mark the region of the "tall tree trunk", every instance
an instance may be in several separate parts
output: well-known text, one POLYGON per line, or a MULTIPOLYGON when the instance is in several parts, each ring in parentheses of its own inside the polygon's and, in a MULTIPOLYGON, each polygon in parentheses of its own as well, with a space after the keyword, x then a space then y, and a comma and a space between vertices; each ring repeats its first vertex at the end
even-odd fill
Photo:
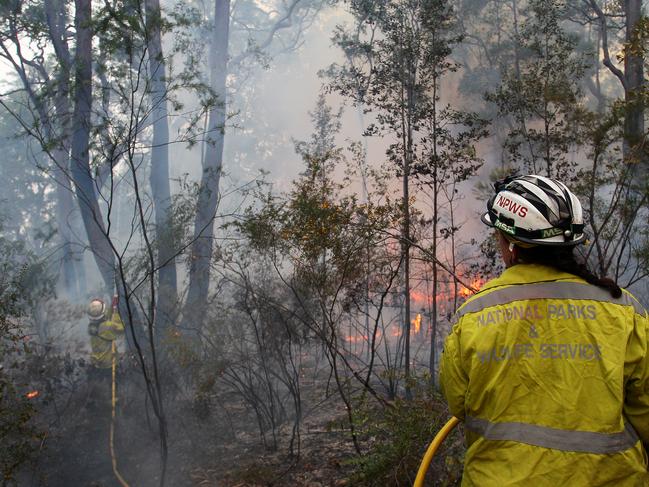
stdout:
POLYGON ((219 187, 223 161, 223 151, 225 135, 226 109, 226 82, 228 66, 229 27, 230 15, 230 0, 215 0, 214 29, 211 40, 210 63, 210 76, 212 89, 217 97, 216 104, 209 112, 208 131, 203 162, 194 229, 194 241, 192 245, 188 295, 183 312, 185 324, 193 328, 196 336, 200 336, 207 305, 211 260, 213 249, 214 219, 219 197, 219 187))
POLYGON ((433 260, 432 264, 433 276, 432 308, 431 315, 431 336, 429 362, 429 368, 431 379, 431 383, 434 387, 436 383, 435 369, 436 361, 436 350, 437 322, 438 308, 437 303, 438 281, 438 269, 437 265, 438 243, 437 233, 438 231, 438 195, 439 190, 438 177, 438 166, 437 127, 438 120, 437 113, 438 89, 438 82, 436 77, 433 86, 432 127, 433 133, 432 137, 433 147, 433 205, 433 242, 432 246, 433 260))
POLYGON ((57 187, 57 216, 58 230, 62 240, 63 256, 62 264, 65 288, 68 295, 74 298, 81 297, 85 290, 85 274, 82 260, 75 252, 72 246, 73 242, 73 225, 77 220, 78 216, 74 210, 74 196, 70 173, 70 142, 71 138, 70 129, 70 101, 69 70, 63 70, 57 89, 55 104, 60 134, 57 141, 57 149, 53 151, 54 165, 53 173, 57 187))
POLYGON ((515 64, 514 64, 516 76, 516 80, 520 80, 521 76, 520 57, 519 47, 520 43, 520 39, 518 15, 518 7, 517 0, 512 0, 513 27, 515 38, 514 46, 514 50, 515 64))
POLYGON ((410 282, 410 224, 409 191, 409 179, 410 159, 408 155, 405 160, 403 179, 403 209, 404 213, 402 250, 404 257, 404 308, 405 360, 405 367, 404 372, 406 384, 406 397, 410 399, 410 334, 411 324, 410 320, 411 316, 410 295, 411 295, 410 282))
MULTIPOLYGON (((642 101, 643 73, 643 60, 642 56, 627 50, 624 57, 624 72, 626 81, 625 94, 625 100, 627 104, 627 109, 625 115, 625 157, 627 161, 633 163, 637 174, 647 176, 646 160, 641 155, 642 151, 640 148, 644 134, 644 107, 642 101)), ((626 43, 636 43, 637 31, 637 25, 641 18, 642 0, 625 0, 624 5, 626 21, 626 43)))
POLYGON ((438 215, 438 198, 437 193, 438 189, 437 176, 437 165, 435 164, 434 170, 435 174, 433 183, 434 191, 433 222, 432 252, 433 256, 432 269, 433 278, 431 312, 431 339, 430 346, 429 367, 431 382, 434 388, 436 381, 436 377, 435 373, 436 365, 436 342, 438 323, 438 308, 437 297, 439 285, 439 281, 437 261, 438 247, 437 229, 438 215))
MULTIPOLYGON (((67 14, 63 0, 44 0, 45 15, 50 39, 60 68, 53 87, 55 92, 54 101, 55 115, 48 114, 45 110, 39 110, 41 119, 45 129, 45 139, 55 147, 51 153, 53 167, 52 174, 56 186, 57 206, 56 214, 58 231, 61 240, 62 258, 62 283, 66 294, 74 298, 79 297, 83 289, 82 280, 83 273, 72 247, 73 233, 71 225, 74 219, 74 202, 72 185, 70 181, 70 82, 71 60, 66 32, 67 24, 67 14)), ((41 105, 40 101, 34 100, 37 106, 41 105)))
POLYGON ((168 151, 169 137, 167 95, 166 70, 161 41, 161 12, 159 0, 145 0, 146 23, 149 75, 151 86, 151 96, 153 124, 153 144, 151 158, 150 182, 154 205, 156 229, 158 280, 158 299, 155 305, 155 327, 166 328, 174 323, 177 311, 177 281, 172 223, 170 219, 170 210, 169 157, 168 151))
POLYGON ((411 295, 410 282, 410 228, 409 181, 412 153, 412 127, 411 122, 413 97, 410 66, 407 66, 407 79, 402 81, 401 90, 401 118, 403 153, 402 198, 403 223, 402 228, 402 256, 404 264, 404 312, 403 316, 404 324, 404 357, 405 361, 404 369, 406 399, 410 399, 411 395, 410 386, 410 330, 411 326, 410 319, 410 299, 411 295))
POLYGON ((75 0, 76 51, 75 62, 75 83, 74 110, 72 123, 73 129, 71 147, 71 173, 82 218, 88 237, 88 242, 102 277, 107 293, 112 293, 115 284, 114 257, 97 199, 94 181, 91 174, 89 162, 89 145, 91 122, 92 90, 92 51, 91 0, 75 0))
POLYGON ((61 242, 62 259, 61 263, 62 275, 62 282, 65 292, 70 297, 75 298, 79 297, 78 280, 76 269, 76 262, 72 246, 72 232, 70 224, 73 214, 73 209, 74 203, 72 189, 66 170, 68 165, 69 154, 63 150, 58 150, 53 152, 53 156, 56 160, 53 175, 56 181, 56 190, 57 202, 56 215, 58 231, 61 242))

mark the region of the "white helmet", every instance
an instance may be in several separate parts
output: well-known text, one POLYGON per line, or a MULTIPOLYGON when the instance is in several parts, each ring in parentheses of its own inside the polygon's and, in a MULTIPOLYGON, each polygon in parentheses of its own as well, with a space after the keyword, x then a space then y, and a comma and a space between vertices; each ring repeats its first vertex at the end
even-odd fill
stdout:
POLYGON ((511 176, 495 183, 496 194, 487 202, 487 212, 480 217, 484 223, 500 230, 512 241, 518 241, 534 245, 563 246, 572 246, 580 243, 585 239, 582 207, 577 197, 562 183, 553 179, 537 175, 511 176))
POLYGON ((87 309, 87 313, 89 317, 93 320, 100 320, 105 318, 105 305, 104 301, 98 298, 94 298, 96 299, 92 299, 87 309))

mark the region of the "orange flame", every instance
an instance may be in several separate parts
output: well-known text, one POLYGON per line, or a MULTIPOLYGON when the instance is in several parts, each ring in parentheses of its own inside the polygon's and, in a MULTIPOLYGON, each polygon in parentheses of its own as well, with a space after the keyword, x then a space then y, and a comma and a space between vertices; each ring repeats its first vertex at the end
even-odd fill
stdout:
POLYGON ((27 393, 26 396, 27 399, 33 399, 39 396, 40 392, 36 390, 27 393))
MULTIPOLYGON (((475 278, 470 282, 469 286, 474 289, 478 291, 485 283, 479 278, 475 278)), ((465 298, 469 297, 476 292, 464 286, 463 285, 459 292, 459 295, 465 298)))
POLYGON ((364 335, 350 335, 343 337, 344 340, 351 343, 356 343, 368 340, 368 337, 364 335))
POLYGON ((426 305, 430 306, 432 302, 431 296, 425 293, 414 290, 412 290, 410 294, 411 301, 413 301, 416 303, 421 303, 422 306, 426 305))
POLYGON ((422 318, 421 314, 417 314, 416 318, 412 320, 411 321, 412 324, 414 328, 412 330, 415 334, 419 334, 421 328, 422 318))

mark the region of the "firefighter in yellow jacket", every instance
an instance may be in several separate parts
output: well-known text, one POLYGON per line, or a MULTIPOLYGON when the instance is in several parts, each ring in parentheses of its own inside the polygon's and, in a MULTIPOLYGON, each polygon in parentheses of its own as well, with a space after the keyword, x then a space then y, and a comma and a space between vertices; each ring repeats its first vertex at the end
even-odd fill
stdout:
POLYGON ((451 333, 447 338, 440 366, 440 384, 452 414, 464 421, 467 448, 462 485, 486 487, 588 486, 649 486, 646 451, 649 444, 649 319, 646 311, 630 293, 619 288, 612 280, 597 278, 573 257, 574 247, 585 239, 581 204, 563 183, 549 178, 531 175, 504 179, 496 184, 496 194, 489 200, 483 222, 495 228, 506 269, 500 277, 489 282, 457 311, 451 333))
POLYGON ((110 371, 112 364, 112 342, 124 333, 124 326, 117 310, 116 302, 108 314, 104 301, 100 299, 93 299, 88 306, 88 314, 89 318, 88 331, 92 351, 91 356, 91 364, 93 367, 93 374, 101 377, 110 375, 110 371))

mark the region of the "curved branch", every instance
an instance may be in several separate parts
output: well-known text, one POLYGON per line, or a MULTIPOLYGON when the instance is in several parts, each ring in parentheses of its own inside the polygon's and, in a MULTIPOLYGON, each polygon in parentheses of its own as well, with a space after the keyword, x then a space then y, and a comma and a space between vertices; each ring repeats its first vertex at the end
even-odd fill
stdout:
POLYGON ((602 50, 604 58, 603 63, 619 80, 626 93, 627 89, 627 82, 624 73, 612 63, 608 48, 608 42, 607 23, 606 16, 601 9, 595 0, 587 0, 588 3, 595 12, 599 20, 602 37, 602 50))

